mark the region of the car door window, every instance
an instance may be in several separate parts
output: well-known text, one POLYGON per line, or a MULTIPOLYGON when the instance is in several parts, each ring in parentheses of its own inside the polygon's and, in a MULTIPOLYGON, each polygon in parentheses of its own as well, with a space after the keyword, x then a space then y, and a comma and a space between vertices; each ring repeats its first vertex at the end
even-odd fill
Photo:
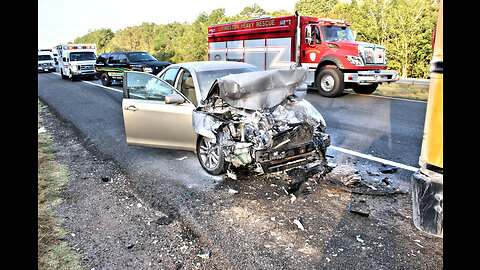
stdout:
POLYGON ((111 54, 108 59, 108 63, 110 64, 114 64, 118 63, 118 54, 111 54))
POLYGON ((177 89, 178 90, 186 97, 196 105, 198 105, 196 96, 194 83, 193 78, 191 74, 188 70, 184 69, 181 70, 183 71, 181 75, 181 76, 177 89))
POLYGON ((127 62, 127 56, 124 54, 119 54, 118 57, 118 63, 122 64, 126 64, 127 62))
POLYGON ((178 67, 174 67, 167 70, 162 74, 161 78, 166 82, 173 86, 174 86, 175 80, 178 73, 179 69, 178 67))
POLYGON ((125 72, 125 80, 127 95, 128 98, 137 99, 153 100, 157 100, 164 101, 165 97, 170 94, 174 93, 174 88, 159 78, 150 74, 138 72, 125 72))

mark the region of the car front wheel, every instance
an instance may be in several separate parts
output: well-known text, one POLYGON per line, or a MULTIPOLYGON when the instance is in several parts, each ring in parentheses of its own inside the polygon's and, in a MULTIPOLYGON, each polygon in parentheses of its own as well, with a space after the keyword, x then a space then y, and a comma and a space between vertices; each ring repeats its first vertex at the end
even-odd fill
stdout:
POLYGON ((214 175, 218 175, 224 173, 226 169, 226 161, 225 163, 223 152, 220 145, 217 140, 212 139, 201 136, 199 136, 197 140, 196 149, 198 159, 202 167, 210 174, 214 175))
POLYGON ((104 72, 101 76, 101 78, 100 78, 103 85, 106 86, 110 86, 112 83, 110 77, 105 73, 104 72))

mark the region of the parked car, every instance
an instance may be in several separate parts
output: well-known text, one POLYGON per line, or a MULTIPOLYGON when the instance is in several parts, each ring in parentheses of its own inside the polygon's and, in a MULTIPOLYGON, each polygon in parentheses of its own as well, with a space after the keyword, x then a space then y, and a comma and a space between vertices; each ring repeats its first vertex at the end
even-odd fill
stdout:
POLYGON ((139 51, 123 51, 121 52, 112 52, 101 54, 98 58, 95 65, 95 69, 97 73, 97 76, 105 86, 110 86, 113 80, 119 81, 123 80, 123 75, 125 71, 137 71, 149 73, 155 75, 162 71, 167 66, 172 63, 159 61, 148 53, 139 51))
POLYGON ((38 71, 53 72, 56 70, 54 60, 52 57, 52 53, 48 51, 40 51, 39 49, 38 56, 38 71))
POLYGON ((123 84, 124 95, 122 105, 127 144, 190 150, 195 151, 202 167, 209 173, 215 175, 224 173, 228 168, 245 167, 263 173, 281 171, 314 164, 326 168, 325 152, 330 143, 330 136, 324 132, 326 127, 323 117, 309 102, 302 98, 306 93, 305 79, 307 74, 307 68, 295 68, 279 70, 262 71, 250 64, 235 62, 212 61, 208 62, 194 62, 171 65, 156 76, 138 72, 126 72, 123 84))

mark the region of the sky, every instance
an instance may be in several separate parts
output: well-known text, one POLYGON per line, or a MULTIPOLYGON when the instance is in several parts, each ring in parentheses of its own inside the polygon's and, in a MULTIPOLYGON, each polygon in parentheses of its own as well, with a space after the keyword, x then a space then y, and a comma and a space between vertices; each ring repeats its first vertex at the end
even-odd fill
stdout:
POLYGON ((38 0, 38 48, 52 48, 57 45, 72 42, 75 38, 87 34, 89 30, 108 28, 115 32, 126 27, 140 25, 144 22, 152 22, 156 24, 167 24, 175 21, 193 23, 201 12, 209 13, 215 9, 224 8, 226 16, 231 16, 239 13, 247 6, 251 6, 255 3, 268 12, 283 9, 293 13, 296 0, 79 0, 75 1, 69 0, 38 0))

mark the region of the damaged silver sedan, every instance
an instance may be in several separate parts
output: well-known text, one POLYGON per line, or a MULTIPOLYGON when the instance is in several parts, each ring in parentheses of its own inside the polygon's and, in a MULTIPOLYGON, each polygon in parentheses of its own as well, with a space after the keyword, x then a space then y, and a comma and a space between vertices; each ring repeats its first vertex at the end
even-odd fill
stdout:
MULTIPOLYGON (((229 75, 216 79, 208 92, 196 89, 198 105, 193 102, 184 94, 157 77, 152 77, 157 81, 141 80, 145 85, 139 85, 139 79, 133 80, 128 71, 124 83, 124 120, 127 143, 170 148, 193 150, 193 144, 201 166, 209 173, 215 175, 225 173, 227 169, 244 168, 261 173, 279 172, 297 168, 307 169, 320 166, 326 171, 326 150, 330 143, 330 135, 325 133, 326 125, 320 113, 307 101, 303 98, 306 94, 306 85, 303 83, 307 74, 307 69, 299 67, 293 67, 289 69, 248 72, 233 72, 229 75), (149 116, 148 124, 142 128, 155 129, 159 137, 174 137, 177 141, 181 138, 190 142, 170 142, 163 140, 147 140, 143 142, 130 138, 129 134, 144 134, 152 132, 140 130, 138 123, 147 119, 132 118, 139 110, 136 104, 146 103, 131 93, 139 89, 148 92, 161 87, 163 97, 156 101, 159 107, 165 107, 156 119, 149 116), (170 121, 183 127, 162 129, 158 123, 170 121), (185 133, 185 126, 190 124, 192 135, 185 133), (132 131, 132 125, 137 126, 132 131), (137 110, 132 110, 132 105, 137 110)), ((147 74, 140 76, 152 76, 147 74)))

